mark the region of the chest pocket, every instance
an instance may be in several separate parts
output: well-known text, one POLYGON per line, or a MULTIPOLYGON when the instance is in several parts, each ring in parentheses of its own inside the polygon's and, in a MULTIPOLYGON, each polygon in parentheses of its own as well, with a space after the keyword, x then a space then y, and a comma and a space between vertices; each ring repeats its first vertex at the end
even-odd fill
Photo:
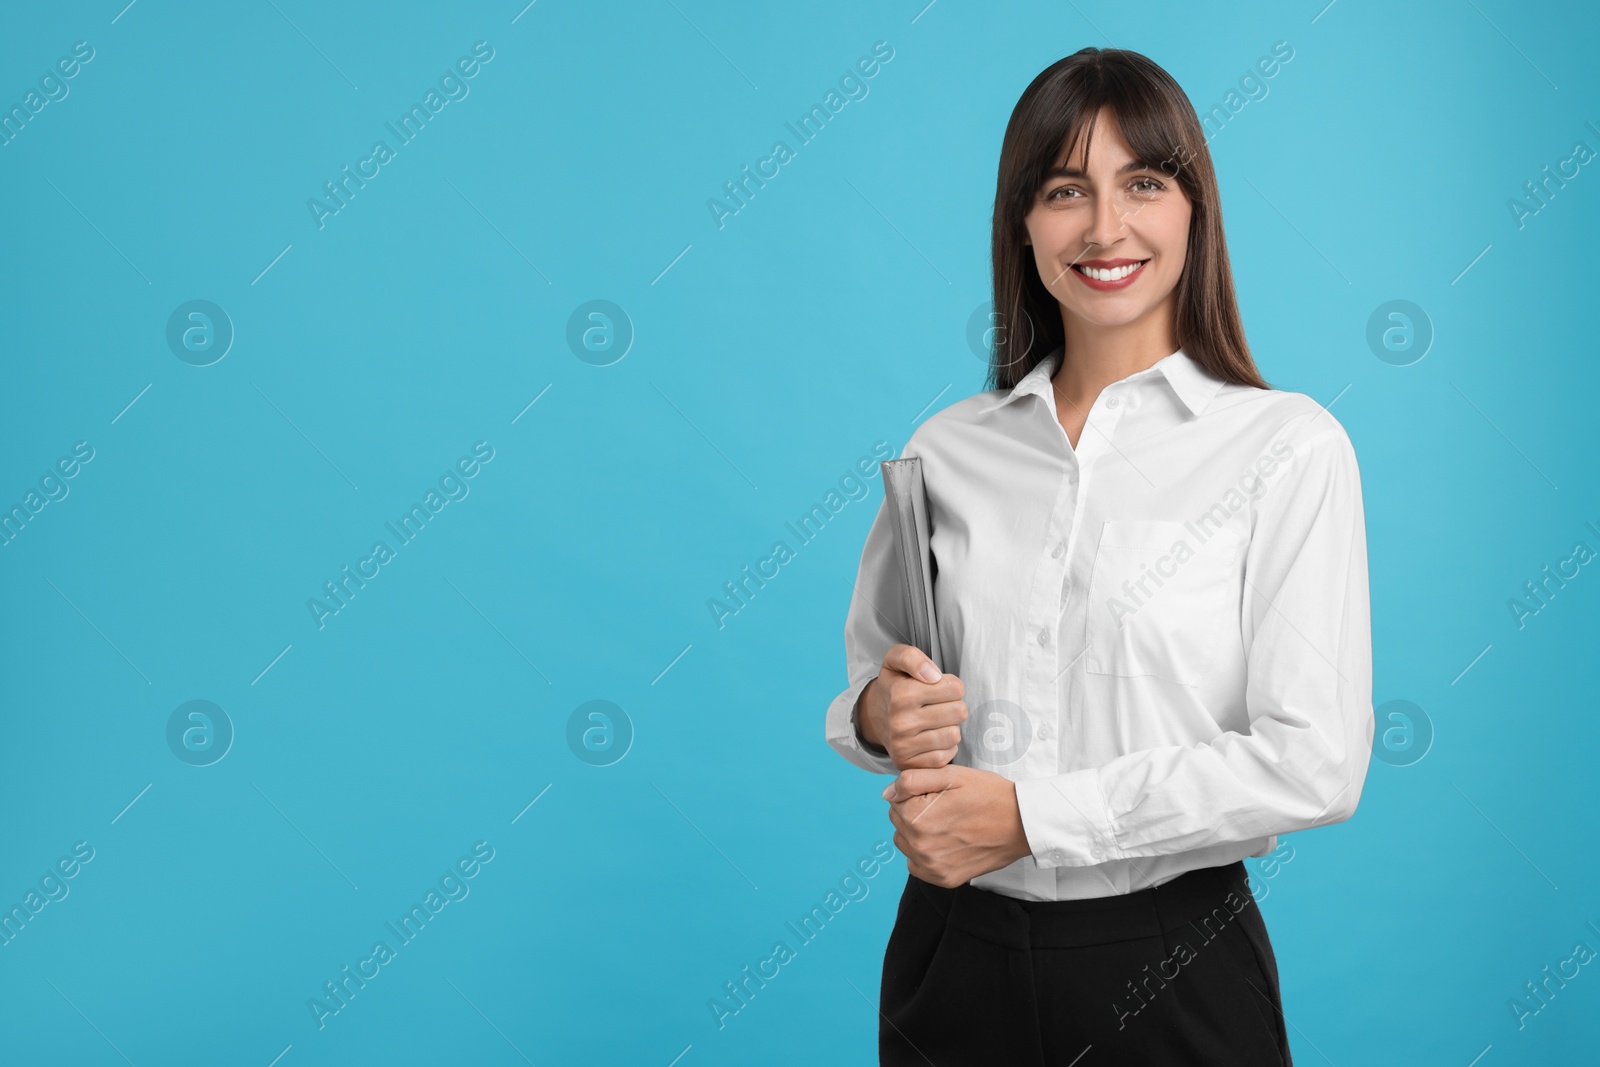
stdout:
POLYGON ((1156 677, 1187 686, 1197 686, 1204 676, 1219 634, 1227 621, 1234 564, 1242 538, 1232 528, 1214 532, 1204 541, 1184 523, 1159 520, 1116 520, 1104 522, 1091 573, 1088 601, 1086 670, 1090 673, 1126 677, 1156 677))

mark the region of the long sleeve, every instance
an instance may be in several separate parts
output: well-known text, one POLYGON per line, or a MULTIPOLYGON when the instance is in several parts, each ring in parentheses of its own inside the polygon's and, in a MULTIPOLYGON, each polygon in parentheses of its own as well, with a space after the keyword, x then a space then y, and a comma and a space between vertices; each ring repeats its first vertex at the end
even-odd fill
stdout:
POLYGON ((890 757, 873 753, 865 747, 852 722, 852 710, 862 690, 881 670, 883 656, 892 645, 906 641, 909 627, 904 615, 904 580, 894 557, 895 549, 886 500, 882 501, 867 535, 850 601, 844 632, 848 685, 831 703, 826 713, 825 734, 827 742, 846 759, 865 770, 881 774, 899 773, 890 757))
POLYGON ((1328 417, 1307 440, 1296 444, 1289 475, 1260 498, 1244 566, 1242 633, 1247 654, 1245 703, 1250 720, 1249 734, 1229 731, 1201 744, 1164 746, 1123 754, 1100 766, 1016 783, 1019 809, 1033 857, 1041 868, 1094 865, 1112 860, 1161 855, 1281 834, 1348 819, 1357 807, 1368 766, 1372 738, 1370 606, 1363 503, 1356 455, 1342 426, 1328 417))

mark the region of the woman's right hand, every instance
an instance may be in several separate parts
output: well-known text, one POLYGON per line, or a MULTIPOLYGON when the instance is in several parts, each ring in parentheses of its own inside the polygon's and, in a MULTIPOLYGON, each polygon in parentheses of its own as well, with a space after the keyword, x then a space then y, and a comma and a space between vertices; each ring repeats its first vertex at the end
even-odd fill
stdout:
POLYGON ((910 644, 896 644, 886 652, 879 675, 866 686, 858 700, 858 722, 863 739, 886 750, 898 769, 935 768, 949 764, 956 754, 961 735, 960 726, 969 716, 964 699, 964 684, 955 674, 941 673, 925 653, 910 644))

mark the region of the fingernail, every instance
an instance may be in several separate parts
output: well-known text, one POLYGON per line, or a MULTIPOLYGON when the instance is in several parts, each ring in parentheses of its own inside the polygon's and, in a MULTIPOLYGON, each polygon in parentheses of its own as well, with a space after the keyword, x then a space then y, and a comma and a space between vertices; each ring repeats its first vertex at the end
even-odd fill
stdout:
POLYGON ((927 682, 931 683, 939 681, 942 676, 940 671, 929 661, 925 661, 919 669, 920 676, 927 682))
POLYGON ((889 799, 894 788, 892 783, 884 789, 881 795, 885 800, 889 799))

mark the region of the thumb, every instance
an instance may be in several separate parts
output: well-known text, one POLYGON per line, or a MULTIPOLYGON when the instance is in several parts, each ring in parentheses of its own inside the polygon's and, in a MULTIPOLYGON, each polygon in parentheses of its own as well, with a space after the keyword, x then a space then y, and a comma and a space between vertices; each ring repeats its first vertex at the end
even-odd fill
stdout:
POLYGON ((904 674, 928 683, 938 682, 943 674, 927 654, 915 646, 903 643, 892 647, 884 662, 904 674))

